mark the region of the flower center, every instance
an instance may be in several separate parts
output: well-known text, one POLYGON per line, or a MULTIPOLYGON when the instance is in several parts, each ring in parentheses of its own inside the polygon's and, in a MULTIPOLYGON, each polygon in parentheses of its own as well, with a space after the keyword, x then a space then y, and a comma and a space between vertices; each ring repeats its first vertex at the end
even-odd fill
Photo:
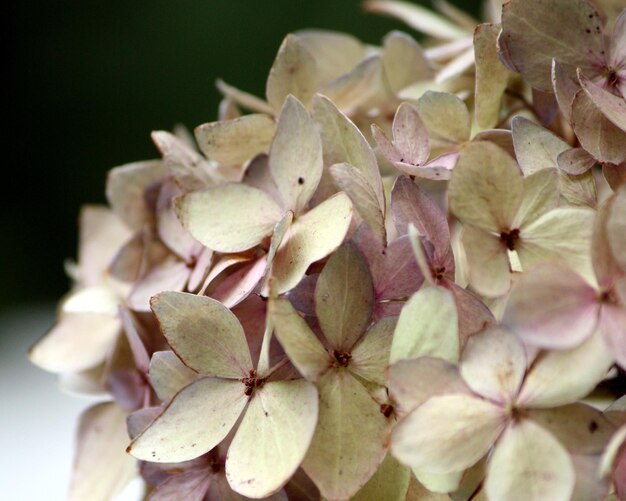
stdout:
POLYGON ((347 352, 342 352, 335 350, 333 350, 333 356, 338 367, 346 367, 348 366, 351 359, 351 353, 347 352))
POLYGON ((251 369, 249 372, 249 376, 244 378, 240 381, 246 386, 244 391, 245 395, 250 396, 253 394, 254 390, 263 386, 266 379, 257 377, 257 374, 255 370, 251 369))
POLYGON ((514 229, 507 232, 502 232, 500 235, 500 241, 505 245, 507 249, 511 251, 515 250, 517 242, 518 242, 520 237, 520 233, 519 229, 514 229))

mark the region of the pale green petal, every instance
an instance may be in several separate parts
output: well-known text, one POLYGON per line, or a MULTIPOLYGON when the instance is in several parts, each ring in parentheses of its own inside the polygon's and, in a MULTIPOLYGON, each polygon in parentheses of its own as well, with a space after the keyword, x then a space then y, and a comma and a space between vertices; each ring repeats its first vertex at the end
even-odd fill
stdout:
POLYGON ((384 461, 374 475, 351 499, 351 501, 373 501, 377 500, 392 501, 405 501, 411 477, 411 473, 410 469, 398 463, 391 454, 387 454, 384 461))
POLYGON ((251 114, 229 120, 213 122, 198 126, 195 130, 195 135, 200 148, 207 158, 225 166, 238 166, 260 153, 267 152, 276 129, 276 124, 272 118, 264 114, 251 114))
POLYGON ((269 313, 275 328, 275 334, 293 364, 306 379, 316 381, 329 368, 331 363, 329 354, 304 320, 296 311, 287 299, 271 299, 269 305, 269 313))
POLYGON ((171 351, 158 351, 153 354, 150 363, 148 376, 152 387, 160 400, 163 402, 168 402, 182 389, 201 376, 194 371, 190 369, 171 351))
POLYGON ((517 400, 520 406, 531 408, 543 408, 569 404, 577 401, 587 396, 606 375, 613 362, 599 334, 596 334, 578 347, 570 350, 549 352, 540 357, 533 365, 524 382, 517 400))
POLYGON ((360 383, 343 368, 327 372, 317 384, 320 396, 319 419, 313 441, 302 466, 321 491, 322 496, 329 499, 346 499, 355 494, 373 475, 385 456, 384 442, 387 428, 387 420, 380 411, 379 406, 360 383))
POLYGON ((305 207, 316 190, 322 175, 323 166, 321 137, 315 123, 305 108, 297 99, 290 95, 287 98, 279 116, 277 129, 270 150, 269 163, 270 171, 287 209, 293 210, 297 217, 305 207))
POLYGON ((485 488, 490 501, 569 501, 575 484, 575 474, 570 456, 560 443, 549 433, 529 419, 524 419, 508 426, 496 447, 489 464, 485 488))
POLYGON ((346 162, 359 169, 370 185, 374 192, 380 208, 384 213, 385 205, 382 181, 376 158, 366 139, 356 126, 331 100, 324 96, 318 94, 313 101, 314 116, 320 127, 324 153, 324 163, 328 166, 334 164, 346 162))
POLYGON ((509 289, 511 281, 510 274, 510 266, 506 248, 499 238, 484 231, 476 229, 467 225, 463 230, 462 240, 469 270, 469 281, 479 294, 489 297, 496 297, 504 295, 509 289))
POLYGON ((523 197, 523 180, 517 164, 504 150, 489 142, 477 142, 469 144, 461 150, 459 159, 451 177, 448 196, 451 210, 462 222, 484 230, 499 233, 513 229, 511 226, 523 197))
POLYGON ((283 40, 269 74, 266 84, 266 92, 267 100, 276 113, 282 108, 284 101, 291 93, 307 107, 318 85, 317 65, 314 58, 306 49, 304 45, 299 39, 297 35, 290 34, 283 40))
POLYGON ((421 47, 413 38, 399 31, 393 31, 386 36, 383 40, 382 62, 385 73, 386 79, 390 87, 391 92, 395 94, 415 82, 425 80, 431 79, 434 73, 432 65, 425 55, 421 47))
POLYGON ((253 365, 243 329, 237 318, 224 305, 209 297, 177 292, 164 292, 152 298, 151 305, 159 323, 163 334, 174 351, 189 367, 204 375, 238 379, 247 376, 253 365))
POLYGON ((180 221, 193 237, 204 245, 219 252, 239 252, 255 246, 271 233, 274 226, 282 217, 282 210, 268 195, 257 189, 241 184, 225 184, 199 192, 191 193, 175 200, 175 208, 180 221))
POLYGON ((464 102, 455 95, 447 92, 440 92, 428 91, 417 101, 417 108, 422 120, 431 134, 438 138, 446 140, 455 143, 462 143, 469 140, 471 124, 470 123, 470 114, 464 102))
POLYGON ((124 453, 124 449, 128 443, 126 424, 127 413, 114 403, 109 402, 95 405, 84 412, 81 417, 78 430, 76 452, 68 497, 69 501, 83 501, 87 499, 95 501, 107 501, 115 497, 138 472, 136 461, 131 457, 124 453))
POLYGON ((555 169, 543 169, 525 177, 523 180, 524 186, 524 193, 512 227, 521 229, 552 209, 556 208, 559 196, 559 192, 557 188, 558 176, 558 171, 555 169))
POLYGON ((413 472, 418 480, 428 489, 432 492, 443 493, 451 493, 457 490, 462 479, 464 471, 445 473, 432 473, 424 472, 413 469, 413 472))
POLYGON ((494 127, 498 123, 502 97, 511 73, 500 61, 497 49, 497 38, 500 32, 500 27, 492 24, 479 24, 474 31, 474 53, 476 68, 476 80, 474 104, 476 121, 481 129, 488 129, 494 127))
POLYGON ((283 241, 277 251, 274 260, 272 282, 276 294, 281 294, 295 287, 304 276, 310 264, 325 257, 335 250, 344 240, 352 218, 352 205, 348 197, 342 192, 328 199, 304 215, 294 221, 287 231, 283 241))
POLYGON ((400 462, 420 471, 432 473, 450 473, 460 471, 473 465, 487 453, 505 426, 504 411, 498 406, 470 395, 447 395, 433 397, 413 411, 394 427, 391 437, 391 448, 394 455, 400 462))
POLYGON ((505 330, 497 328, 491 328, 481 333, 471 336, 465 346, 460 364, 460 372, 466 384, 476 393, 488 399, 505 405, 514 400, 521 384, 526 371, 527 361, 524 347, 514 335, 505 330))
POLYGON ((385 380, 384 371, 389 363, 389 356, 391 343, 397 320, 397 317, 387 317, 382 319, 368 330, 351 352, 350 371, 366 380, 385 386, 385 380))
POLYGON ((387 376, 390 395, 398 407, 399 414, 403 415, 416 408, 434 396, 448 394, 469 394, 470 391, 461 377, 457 366, 440 358, 428 357, 421 357, 413 360, 400 360, 389 367, 387 376))
POLYGON ((345 163, 332 165, 329 170, 338 188, 346 193, 350 198, 356 210, 365 222, 374 233, 382 244, 386 243, 386 234, 384 216, 373 188, 361 171, 349 164, 345 163))
POLYGON ((349 352, 370 323, 374 302, 374 291, 371 277, 366 261, 360 252, 349 243, 339 248, 331 257, 326 264, 318 279, 315 292, 316 311, 319 323, 326 338, 334 349, 344 352, 349 352))
POLYGON ((558 155, 563 152, 570 149, 570 145, 548 130, 537 124, 521 116, 517 116, 513 118, 511 125, 516 157, 523 172, 527 176, 543 169, 552 168, 556 168, 558 155))
POLYGON ((144 197, 144 192, 151 184, 160 180, 167 175, 167 170, 162 160, 155 160, 132 163, 111 169, 107 175, 106 196, 108 201, 116 215, 133 230, 140 230, 144 224, 153 222, 153 214, 144 197))
POLYGON ((457 362, 459 358, 459 351, 458 318, 455 304, 452 294, 447 290, 441 287, 426 287, 415 293, 409 300, 402 309, 394 335, 390 355, 390 364, 402 359, 424 356, 439 357, 452 362, 457 362))
POLYGON ((624 185, 618 191, 610 206, 609 213, 606 224, 608 243, 615 259, 619 264, 622 270, 626 271, 626 185, 624 185))
POLYGON ((219 444, 226 436, 237 421, 249 398, 244 392, 245 387, 241 381, 206 377, 195 381, 178 393, 157 419, 129 445, 128 452, 138 459, 154 462, 165 463, 186 461, 200 456, 219 444))
POLYGON ((318 414, 318 396, 314 385, 304 380, 268 382, 254 393, 236 434, 229 448, 226 463, 226 476, 231 487, 237 492, 247 497, 264 498, 276 492, 289 480, 301 463, 311 442, 316 426, 318 414))

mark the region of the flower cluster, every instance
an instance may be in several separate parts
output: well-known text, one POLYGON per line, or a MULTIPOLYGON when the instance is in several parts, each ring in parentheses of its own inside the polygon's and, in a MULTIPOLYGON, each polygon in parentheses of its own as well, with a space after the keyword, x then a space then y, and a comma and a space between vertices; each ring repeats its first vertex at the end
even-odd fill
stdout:
POLYGON ((65 389, 107 395, 109 400, 88 409, 81 418, 70 499, 108 500, 140 473, 151 501, 263 499, 556 501, 626 499, 626 9, 607 0, 516 0, 487 2, 482 25, 444 0, 436 1, 439 13, 394 0, 369 0, 365 9, 396 17, 426 35, 422 46, 403 32, 392 32, 375 48, 345 34, 306 30, 285 37, 268 75, 265 100, 218 81, 223 97, 218 120, 195 128, 195 140, 184 130, 152 132, 161 158, 111 169, 105 188, 110 207, 85 206, 81 214, 78 262, 67 267, 76 285, 61 303, 57 324, 29 353, 33 363, 60 375, 65 389))

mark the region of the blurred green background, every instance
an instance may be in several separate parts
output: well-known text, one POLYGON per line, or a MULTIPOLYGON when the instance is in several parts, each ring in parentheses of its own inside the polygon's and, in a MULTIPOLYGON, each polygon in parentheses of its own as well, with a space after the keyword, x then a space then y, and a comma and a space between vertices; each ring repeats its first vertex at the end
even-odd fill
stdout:
MULTIPOLYGON (((55 301, 70 286, 63 269, 63 260, 75 257, 77 241, 77 213, 83 203, 103 203, 106 170, 117 165, 158 156, 148 134, 154 129, 171 129, 177 122, 192 127, 215 119, 220 97, 213 84, 217 77, 262 97, 267 73, 283 36, 290 31, 313 27, 350 32, 368 43, 378 43, 385 33, 395 28, 416 34, 396 20, 363 13, 359 0, 269 0, 231 0, 224 3, 210 0, 110 0, 104 3, 63 0, 54 2, 18 2, 11 9, 8 37, 9 92, 4 95, 9 113, 4 122, 10 134, 5 135, 4 179, 9 181, 0 216, 2 235, 0 243, 0 313, 20 305, 55 301)), ((476 14, 479 2, 458 0, 450 2, 476 14)))

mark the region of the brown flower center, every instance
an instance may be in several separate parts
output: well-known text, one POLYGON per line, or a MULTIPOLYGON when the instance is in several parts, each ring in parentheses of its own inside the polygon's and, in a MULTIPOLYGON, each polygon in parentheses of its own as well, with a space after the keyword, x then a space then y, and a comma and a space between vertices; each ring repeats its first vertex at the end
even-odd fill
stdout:
POLYGON ((335 360, 337 366, 342 367, 346 367, 348 366, 351 359, 351 353, 347 352, 342 352, 335 350, 333 350, 333 356, 335 360))
POLYGON ((507 249, 511 251, 515 250, 515 249, 520 237, 520 233, 519 229, 514 229, 507 232, 502 232, 500 235, 500 241, 505 245, 507 249))
POLYGON ((246 377, 241 380, 245 387, 244 391, 245 395, 250 396, 253 394, 254 390, 263 386, 266 379, 257 377, 257 374, 255 370, 251 369, 249 372, 249 377, 246 377))

